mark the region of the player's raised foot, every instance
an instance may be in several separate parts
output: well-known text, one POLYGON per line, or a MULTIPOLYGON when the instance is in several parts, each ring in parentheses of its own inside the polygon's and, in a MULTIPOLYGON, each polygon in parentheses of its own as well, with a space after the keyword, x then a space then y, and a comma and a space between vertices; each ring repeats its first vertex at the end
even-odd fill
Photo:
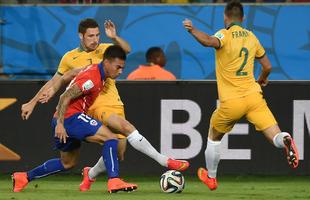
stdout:
POLYGON ((13 192, 21 192, 27 185, 29 181, 28 182, 27 173, 25 172, 16 172, 14 173, 13 173, 11 177, 13 182, 13 192))
POLYGON ((284 137, 283 141, 285 145, 285 149, 288 163, 292 168, 297 168, 299 163, 299 158, 298 151, 294 142, 293 138, 289 136, 285 136, 287 137, 284 137))
POLYGON ((92 168, 89 167, 84 167, 82 171, 83 179, 80 185, 79 186, 80 191, 84 192, 90 190, 91 184, 95 182, 96 179, 90 179, 88 175, 89 174, 89 170, 92 168))
POLYGON ((217 189, 218 186, 216 178, 210 178, 208 175, 208 171, 204 168, 199 168, 197 172, 198 178, 206 185, 207 185, 210 190, 214 190, 217 189))
POLYGON ((177 160, 169 158, 167 162, 167 167, 172 170, 183 171, 185 171, 189 166, 190 165, 188 161, 182 160, 177 160))
POLYGON ((120 191, 130 192, 135 190, 139 187, 136 184, 128 183, 119 178, 112 178, 108 180, 108 192, 111 193, 115 193, 119 191, 120 191))

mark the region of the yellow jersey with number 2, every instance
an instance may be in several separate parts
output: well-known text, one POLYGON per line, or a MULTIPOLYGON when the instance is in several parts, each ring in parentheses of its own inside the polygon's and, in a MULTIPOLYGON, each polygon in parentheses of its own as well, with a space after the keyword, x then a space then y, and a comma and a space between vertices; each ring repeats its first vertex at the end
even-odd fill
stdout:
POLYGON ((243 28, 240 23, 233 23, 226 29, 222 29, 217 32, 214 36, 220 40, 220 46, 216 50, 216 73, 218 92, 220 101, 224 101, 235 98, 246 96, 254 92, 261 92, 261 86, 256 82, 253 71, 254 69, 254 62, 255 58, 260 58, 265 55, 265 51, 259 41, 256 37, 252 32, 248 30, 243 28))
MULTIPOLYGON (((81 48, 77 48, 70 51, 65 54, 62 59, 59 65, 57 72, 62 75, 66 72, 72 69, 85 67, 91 64, 97 64, 101 62, 103 58, 104 51, 113 43, 100 43, 95 51, 87 52, 81 48)), ((112 106, 110 105, 117 106, 123 106, 123 102, 121 100, 117 89, 115 84, 115 80, 107 78, 104 88, 91 107, 91 110, 101 106, 107 106, 105 105, 112 106)))

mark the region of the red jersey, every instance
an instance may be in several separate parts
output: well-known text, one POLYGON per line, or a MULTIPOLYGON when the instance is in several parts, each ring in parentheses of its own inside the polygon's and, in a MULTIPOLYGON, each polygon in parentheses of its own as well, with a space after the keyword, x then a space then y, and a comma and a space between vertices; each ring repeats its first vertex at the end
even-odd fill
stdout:
POLYGON ((104 72, 102 63, 98 64, 95 64, 91 65, 85 69, 83 70, 72 80, 67 88, 68 89, 74 84, 78 86, 82 91, 83 95, 71 101, 69 104, 64 117, 67 118, 77 113, 81 112, 86 113, 97 97, 102 89, 103 89, 104 81, 104 72))

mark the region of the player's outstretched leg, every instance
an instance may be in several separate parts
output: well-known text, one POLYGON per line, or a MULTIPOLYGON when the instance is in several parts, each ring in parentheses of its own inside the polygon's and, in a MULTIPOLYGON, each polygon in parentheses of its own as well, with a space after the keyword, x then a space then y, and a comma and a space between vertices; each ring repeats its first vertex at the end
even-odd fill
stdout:
POLYGON ((21 192, 27 185, 29 181, 28 182, 27 173, 25 172, 17 172, 13 173, 11 177, 12 177, 13 185, 13 192, 21 192))
POLYGON ((203 168, 199 168, 197 172, 198 178, 211 190, 215 190, 218 186, 217 179, 215 178, 211 178, 208 176, 208 172, 207 169, 203 168))
POLYGON ((16 192, 20 192, 27 186, 28 182, 32 181, 32 180, 40 178, 66 170, 61 161, 59 158, 55 158, 57 159, 52 159, 47 161, 41 165, 27 172, 17 172, 13 173, 12 177, 13 185, 13 191, 16 192))
POLYGON ((299 163, 299 158, 298 151, 294 142, 293 138, 291 136, 287 136, 283 138, 283 142, 285 146, 285 148, 288 164, 293 168, 297 168, 299 163))
POLYGON ((151 145, 149 141, 136 130, 134 130, 127 138, 128 141, 131 145, 133 147, 137 150, 143 153, 156 161, 161 165, 167 167, 171 169, 182 171, 186 170, 189 166, 189 165, 188 161, 180 160, 176 160, 169 158, 166 156, 160 153, 151 145))
POLYGON ((79 187, 80 191, 84 192, 90 190, 91 184, 95 182, 96 179, 91 179, 89 176, 89 170, 92 168, 88 167, 84 167, 82 171, 82 174, 83 178, 82 182, 79 187))

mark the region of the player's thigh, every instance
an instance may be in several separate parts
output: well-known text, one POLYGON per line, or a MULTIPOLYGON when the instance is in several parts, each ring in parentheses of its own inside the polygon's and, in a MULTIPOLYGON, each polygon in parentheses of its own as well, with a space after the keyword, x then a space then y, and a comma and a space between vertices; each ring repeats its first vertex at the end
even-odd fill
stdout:
POLYGON ((105 125, 109 127, 115 134, 117 134, 119 139, 124 138, 125 138, 126 134, 121 132, 125 129, 121 128, 121 125, 128 125, 129 122, 125 119, 124 106, 102 106, 100 107, 96 107, 89 111, 89 114, 93 117, 99 120, 105 125))
POLYGON ((247 100, 249 108, 249 110, 246 116, 248 120, 249 121, 253 124, 255 125, 256 130, 261 131, 273 126, 277 124, 277 122, 274 117, 261 93, 256 93, 248 96, 247 100))
POLYGON ((96 143, 103 144, 105 141, 113 139, 117 139, 116 135, 108 128, 106 126, 103 125, 97 130, 96 134, 86 137, 86 141, 96 143))
POLYGON ((213 113, 211 117, 210 123, 210 127, 221 133, 226 133, 230 131, 233 127, 236 122, 243 116, 244 116, 246 111, 246 107, 244 103, 244 98, 238 98, 234 99, 228 100, 220 103, 218 107, 213 113))

